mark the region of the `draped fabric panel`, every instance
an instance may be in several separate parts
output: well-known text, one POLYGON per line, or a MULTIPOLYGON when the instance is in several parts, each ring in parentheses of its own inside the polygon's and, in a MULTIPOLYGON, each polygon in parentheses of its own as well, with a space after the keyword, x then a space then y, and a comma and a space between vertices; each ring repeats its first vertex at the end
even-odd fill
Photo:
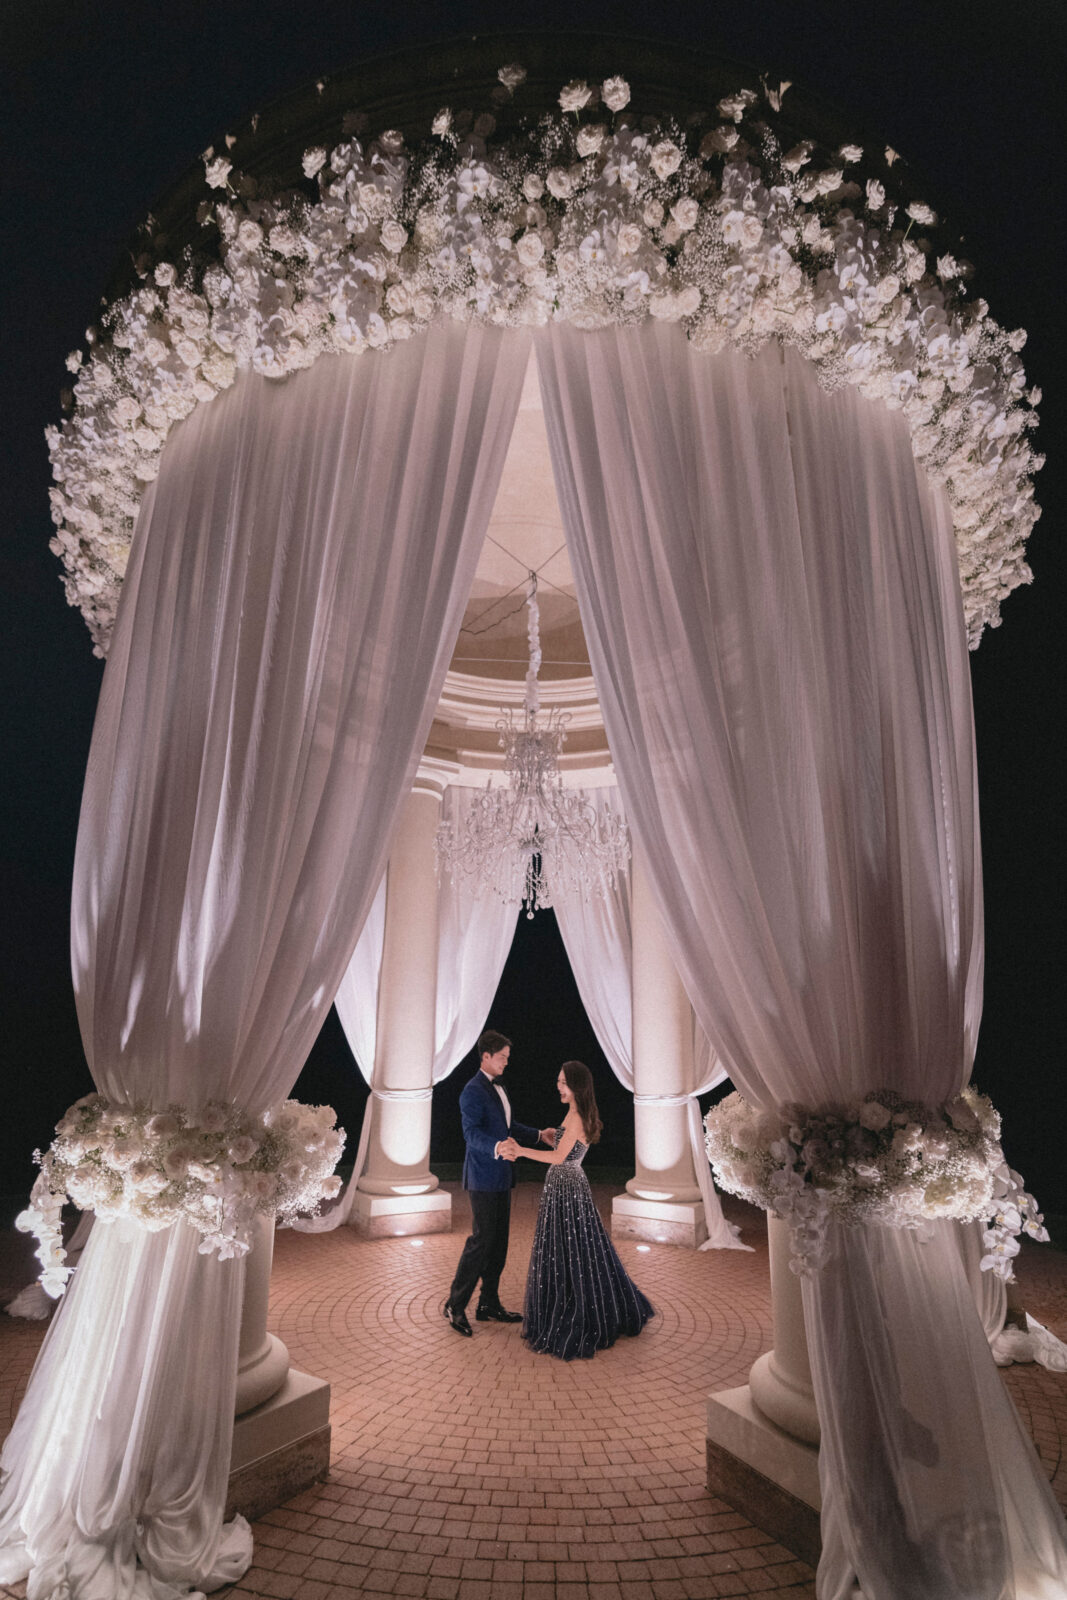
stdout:
MULTIPOLYGON (((423 747, 496 492, 521 388, 527 350, 513 333, 448 324, 381 357, 330 358, 278 385, 250 373, 174 430, 140 516, 94 729, 76 855, 72 926, 74 980, 85 1051, 98 1089, 115 1100, 196 1108, 215 1097, 259 1112, 288 1093, 337 989, 381 876, 395 819, 423 747)), ((158 1234, 121 1223, 94 1228, 75 1282, 51 1328, 2 1459, 0 1578, 30 1574, 30 1594, 74 1593, 82 1600, 170 1596, 236 1579, 251 1558, 247 1525, 221 1526, 231 1442, 243 1264, 198 1254, 199 1236, 184 1223, 158 1234)))
MULTIPOLYGON (((513 939, 518 909, 490 891, 479 891, 466 880, 443 873, 435 889, 438 930, 435 1030, 434 1085, 448 1076, 476 1043, 495 995, 513 939)), ((299 1232, 328 1232, 348 1222, 354 1207, 359 1181, 364 1172, 369 1144, 374 1097, 383 1087, 374 1082, 379 982, 383 955, 386 908, 386 880, 384 876, 335 999, 338 1015, 360 1071, 370 1087, 352 1173, 337 1203, 317 1217, 298 1219, 294 1225, 299 1232)), ((477 802, 478 790, 450 784, 442 798, 442 820, 459 827, 477 802)), ((434 904, 428 900, 427 915, 434 915, 434 904)))
MULTIPOLYGON (((492 892, 474 893, 470 887, 442 872, 438 893, 438 954, 433 1082, 437 1083, 450 1075, 476 1043, 495 996, 514 938, 519 909, 492 892)), ((459 830, 477 805, 479 790, 453 785, 446 788, 442 805, 442 821, 459 830)))
MULTIPOLYGON (((632 932, 630 871, 617 873, 614 887, 605 896, 558 893, 553 903, 560 932, 586 1013, 614 1074, 631 1093, 634 1089, 632 1011, 632 932)), ((725 1074, 694 1018, 694 1054, 695 1082, 686 1110, 696 1176, 701 1192, 708 1238, 700 1249, 725 1248, 750 1249, 739 1241, 737 1229, 725 1219, 706 1156, 697 1097, 723 1081, 725 1074)), ((581 791, 599 813, 621 814, 618 788, 611 786, 581 791)))
MULTIPOLYGON (((585 332, 554 323, 535 336, 553 464, 600 701, 627 814, 643 850, 679 968, 701 1023, 735 1085, 759 1108, 794 1101, 815 1107, 884 1086, 935 1103, 967 1082, 980 1006, 982 931, 974 755, 967 658, 952 532, 944 500, 917 473, 903 419, 845 389, 826 395, 800 355, 771 344, 757 358, 694 352, 676 325, 585 332)), ((857 1577, 866 1600, 1046 1600, 1067 1590, 1062 1518, 992 1362, 949 1223, 925 1243, 905 1231, 839 1227, 831 1264, 804 1285, 805 1315, 823 1437, 824 1548, 817 1585, 821 1600, 843 1600, 857 1577)))

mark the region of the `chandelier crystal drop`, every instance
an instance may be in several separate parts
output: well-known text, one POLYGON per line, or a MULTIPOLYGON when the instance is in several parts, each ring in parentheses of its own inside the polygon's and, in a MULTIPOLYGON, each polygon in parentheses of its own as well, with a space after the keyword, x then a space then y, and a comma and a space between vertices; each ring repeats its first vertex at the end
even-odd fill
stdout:
POLYGON ((525 904, 528 919, 564 894, 606 895, 628 863, 630 850, 627 826, 618 812, 600 810, 579 791, 564 788, 559 767, 568 717, 557 708, 541 711, 538 678, 541 661, 536 573, 531 571, 527 596, 529 660, 521 720, 505 707, 497 724, 508 784, 494 788, 491 777, 462 822, 440 824, 435 841, 439 871, 501 896, 507 903, 525 904))

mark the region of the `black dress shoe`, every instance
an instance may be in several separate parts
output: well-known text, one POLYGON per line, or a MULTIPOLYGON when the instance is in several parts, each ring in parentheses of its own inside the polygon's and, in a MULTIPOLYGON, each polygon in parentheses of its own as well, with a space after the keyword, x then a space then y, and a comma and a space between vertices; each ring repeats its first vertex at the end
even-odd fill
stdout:
POLYGON ((476 1310, 476 1320, 481 1321, 491 1320, 503 1323, 515 1323, 523 1321, 523 1314, 519 1312, 508 1311, 498 1303, 494 1306, 486 1304, 479 1304, 476 1310))
POLYGON ((452 1328, 463 1336, 471 1337, 473 1332, 470 1323, 464 1310, 455 1308, 446 1302, 442 1312, 452 1328))

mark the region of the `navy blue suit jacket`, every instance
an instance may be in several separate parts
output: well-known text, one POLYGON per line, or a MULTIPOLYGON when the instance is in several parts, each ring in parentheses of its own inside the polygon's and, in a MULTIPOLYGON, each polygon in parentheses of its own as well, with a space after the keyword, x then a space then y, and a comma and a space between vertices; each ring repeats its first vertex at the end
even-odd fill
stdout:
POLYGON ((508 1124, 501 1099, 493 1082, 479 1069, 465 1085, 459 1100, 466 1149, 463 1173, 463 1187, 468 1190, 491 1191, 508 1191, 516 1180, 514 1163, 494 1156, 495 1146, 511 1134, 519 1143, 533 1146, 539 1143, 540 1131, 513 1120, 508 1124))

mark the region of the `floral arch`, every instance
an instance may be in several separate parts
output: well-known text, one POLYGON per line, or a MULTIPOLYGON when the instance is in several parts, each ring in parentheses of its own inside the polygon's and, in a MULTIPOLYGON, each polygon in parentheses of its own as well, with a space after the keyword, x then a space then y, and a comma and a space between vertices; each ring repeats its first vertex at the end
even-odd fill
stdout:
MULTIPOLYGON (((612 755, 683 980, 717 1050, 760 1114, 725 1126, 727 1161, 748 1158, 821 1265, 803 1287, 823 1436, 824 1546, 819 1593, 837 1600, 858 1576, 870 1600, 916 1595, 1034 1599, 1067 1585, 1056 1507, 991 1366, 949 1218, 997 1213, 1000 1242, 1023 1222, 1006 1201, 994 1113, 964 1097, 980 1012, 982 927, 967 654, 1026 572, 1036 403, 1018 358, 1024 337, 995 323, 931 208, 901 183, 896 153, 795 128, 786 84, 732 80, 707 95, 698 64, 658 57, 674 115, 631 89, 617 62, 546 94, 505 65, 481 114, 423 84, 371 125, 354 116, 327 142, 306 103, 264 118, 287 158, 241 174, 242 138, 217 142, 144 242, 72 367, 71 415, 52 433, 54 545, 106 666, 83 805, 72 916, 75 983, 86 1051, 108 1113, 61 1136, 104 1141, 118 1183, 136 1160, 125 1113, 181 1108, 176 1183, 257 1209, 244 1122, 268 1128, 336 991, 369 909, 439 691, 520 396, 527 333, 536 340, 552 453, 612 755), (854 1141, 853 1197, 889 1147, 900 1157, 897 1205, 803 1214, 817 1160, 800 1137, 810 1113, 821 1138, 854 1141), (913 1181, 920 1148, 938 1167, 941 1203, 913 1181)), ((0 1574, 89 1595, 100 1571, 122 1592, 168 1595, 233 1580, 251 1557, 247 1526, 222 1524, 243 1278, 240 1231, 150 1225, 120 1198, 115 1226, 95 1230, 4 1453, 0 1574), (50 1445, 67 1394, 83 1403, 63 1459, 50 1445), (102 1460, 123 1478, 114 1497, 92 1482, 102 1460)), ((282 1117, 274 1165, 291 1188, 317 1181, 330 1130, 282 1117)))
POLYGON ((173 238, 146 233, 133 287, 113 298, 68 365, 75 377, 71 417, 48 435, 55 479, 53 549, 65 565, 68 600, 82 609, 99 653, 106 649, 140 498, 156 475, 169 428, 250 370, 278 380, 327 354, 384 351, 423 332, 437 316, 532 328, 559 319, 586 329, 656 319, 679 324, 697 349, 756 352, 772 340, 801 350, 829 390, 848 384, 906 416, 916 457, 951 503, 971 646, 999 619, 1002 599, 1030 578, 1023 547, 1038 514, 1031 476, 1043 462, 1030 443, 1040 393, 1027 387, 1020 358, 1026 333, 1002 328, 967 286, 974 273, 933 211, 898 179, 896 151, 800 136, 782 113, 791 85, 742 84, 685 118, 638 114, 622 76, 566 84, 551 106, 524 94, 526 68, 505 65, 483 112, 442 105, 419 137, 348 114, 340 142, 312 144, 301 153, 302 183, 285 187, 239 171, 227 140, 205 152, 196 233, 173 259, 173 238))

